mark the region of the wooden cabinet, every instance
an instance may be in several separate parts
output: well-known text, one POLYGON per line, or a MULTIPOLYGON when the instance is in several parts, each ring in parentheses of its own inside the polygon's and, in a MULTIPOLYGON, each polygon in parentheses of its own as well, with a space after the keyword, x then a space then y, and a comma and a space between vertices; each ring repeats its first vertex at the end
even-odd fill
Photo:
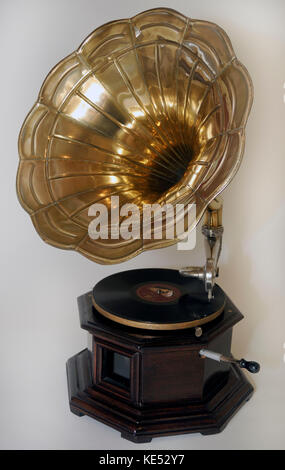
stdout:
POLYGON ((238 367, 228 363, 222 364, 203 358, 198 354, 201 348, 211 349, 230 356, 232 327, 244 317, 227 297, 224 313, 212 322, 204 325, 202 337, 196 338, 194 329, 155 332, 139 330, 121 325, 108 320, 97 312, 92 305, 90 292, 78 298, 81 327, 89 331, 93 338, 93 352, 86 349, 69 359, 67 366, 70 408, 77 415, 88 415, 120 431, 122 436, 135 442, 149 442, 153 437, 174 434, 196 432, 206 434, 219 433, 243 403, 249 399, 253 392, 253 388, 238 367))

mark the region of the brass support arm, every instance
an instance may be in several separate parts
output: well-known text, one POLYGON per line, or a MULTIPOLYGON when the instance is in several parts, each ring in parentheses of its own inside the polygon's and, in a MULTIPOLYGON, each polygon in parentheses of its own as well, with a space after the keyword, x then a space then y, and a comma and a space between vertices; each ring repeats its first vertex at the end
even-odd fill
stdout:
POLYGON ((206 293, 207 291, 209 302, 213 297, 213 288, 215 284, 215 280, 219 273, 218 262, 220 256, 222 245, 223 226, 222 223, 222 211, 223 205, 221 197, 216 197, 208 206, 205 215, 204 224, 202 227, 202 232, 205 237, 206 264, 202 267, 186 267, 179 270, 180 274, 183 276, 198 278, 204 282, 206 293))

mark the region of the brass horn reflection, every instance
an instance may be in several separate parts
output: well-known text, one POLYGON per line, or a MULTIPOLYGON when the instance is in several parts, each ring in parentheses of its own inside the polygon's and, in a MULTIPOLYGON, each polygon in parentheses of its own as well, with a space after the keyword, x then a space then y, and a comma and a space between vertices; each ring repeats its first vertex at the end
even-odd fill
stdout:
POLYGON ((78 50, 60 62, 48 75, 40 91, 37 101, 24 122, 19 139, 20 160, 17 183, 18 196, 22 205, 30 215, 34 225, 43 240, 57 247, 75 250, 99 263, 117 263, 128 259, 147 249, 163 247, 177 242, 177 238, 170 240, 119 239, 93 240, 87 235, 90 222, 89 207, 98 201, 110 207, 111 196, 119 195, 121 205, 134 202, 141 210, 145 203, 195 203, 197 216, 191 228, 196 225, 208 205, 230 182, 241 162, 244 145, 244 131, 252 100, 252 85, 247 71, 236 58, 229 38, 221 28, 212 23, 187 18, 174 10, 160 8, 144 12, 130 19, 111 22, 95 30, 82 44, 78 50))

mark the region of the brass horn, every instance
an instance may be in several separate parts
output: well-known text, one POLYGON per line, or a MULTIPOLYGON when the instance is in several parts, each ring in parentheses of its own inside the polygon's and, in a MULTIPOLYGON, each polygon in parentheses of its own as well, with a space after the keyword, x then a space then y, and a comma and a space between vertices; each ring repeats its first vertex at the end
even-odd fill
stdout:
POLYGON ((246 69, 236 58, 229 38, 219 26, 209 22, 190 19, 172 9, 159 8, 139 14, 133 18, 110 22, 92 32, 76 51, 60 62, 48 75, 42 86, 36 103, 26 118, 19 136, 20 161, 17 180, 18 197, 23 207, 30 215, 35 228, 44 241, 56 247, 75 250, 94 261, 107 264, 124 261, 147 249, 160 248, 175 243, 179 239, 111 239, 92 239, 87 235, 90 222, 89 208, 96 202, 105 204, 110 211, 112 196, 119 195, 121 205, 128 203, 136 204, 142 214, 144 204, 166 203, 196 204, 196 220, 189 223, 184 213, 187 228, 191 229, 197 224, 209 204, 229 183, 240 165, 244 147, 245 127, 252 101, 252 84, 246 69))

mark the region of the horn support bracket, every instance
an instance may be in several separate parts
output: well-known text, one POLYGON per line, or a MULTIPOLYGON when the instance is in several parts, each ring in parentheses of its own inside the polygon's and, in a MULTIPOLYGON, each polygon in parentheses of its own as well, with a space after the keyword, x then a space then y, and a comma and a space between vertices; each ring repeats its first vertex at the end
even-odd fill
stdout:
POLYGON ((213 290, 217 276, 218 278, 219 272, 218 263, 222 247, 222 238, 224 229, 222 223, 222 212, 223 204, 221 198, 215 198, 208 206, 206 211, 204 224, 202 227, 202 232, 205 238, 205 245, 206 261, 204 267, 193 266, 181 268, 179 272, 182 276, 191 277, 202 280, 205 286, 205 290, 208 296, 209 302, 213 297, 213 290))

